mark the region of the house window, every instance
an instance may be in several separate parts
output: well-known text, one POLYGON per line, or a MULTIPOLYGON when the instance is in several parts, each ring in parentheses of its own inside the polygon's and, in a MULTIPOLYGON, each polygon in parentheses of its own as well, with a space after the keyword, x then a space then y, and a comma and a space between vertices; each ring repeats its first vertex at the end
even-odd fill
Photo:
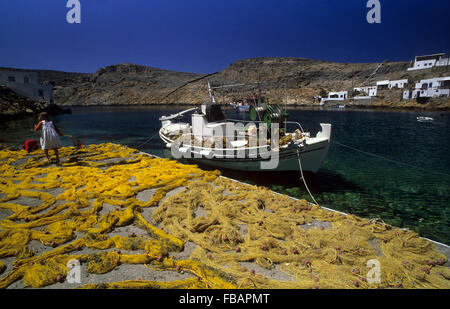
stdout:
POLYGON ((15 76, 8 76, 8 81, 11 82, 15 82, 15 76))
POLYGON ((29 83, 29 78, 28 77, 24 77, 24 83, 29 83))
POLYGON ((39 89, 38 92, 39 97, 43 97, 42 98, 44 97, 44 93, 42 89, 39 89))

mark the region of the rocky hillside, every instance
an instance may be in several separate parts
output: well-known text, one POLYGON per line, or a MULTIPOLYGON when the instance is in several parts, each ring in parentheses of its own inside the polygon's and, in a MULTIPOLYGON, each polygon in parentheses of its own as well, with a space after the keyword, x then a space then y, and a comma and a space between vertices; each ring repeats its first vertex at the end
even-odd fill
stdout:
MULTIPOLYGON (((99 69, 95 74, 83 74, 71 79, 57 80, 43 80, 43 82, 54 82, 54 99, 56 104, 63 105, 134 105, 157 104, 162 102, 162 98, 169 92, 183 84, 201 77, 205 75, 200 74, 186 73, 163 70, 139 65, 129 64, 120 64, 99 69)), ((180 98, 176 102, 184 100, 180 98)))
POLYGON ((375 75, 371 76, 380 63, 337 63, 299 58, 253 58, 238 61, 230 65, 222 71, 207 75, 203 74, 177 72, 131 64, 122 64, 105 67, 92 74, 69 73, 50 71, 39 71, 40 82, 50 82, 54 84, 54 100, 57 105, 134 105, 157 104, 196 104, 209 99, 205 81, 215 85, 248 83, 260 83, 244 87, 221 90, 216 97, 219 101, 245 97, 252 92, 260 92, 271 101, 282 101, 292 105, 313 104, 314 97, 324 92, 346 90, 350 91, 354 87, 375 84, 377 80, 392 79, 404 79, 417 80, 430 77, 450 75, 448 67, 424 71, 408 72, 409 62, 384 62, 375 75))
POLYGON ((56 105, 45 102, 39 102, 27 99, 17 94, 8 88, 4 86, 0 86, 0 119, 5 120, 14 118, 34 115, 44 111, 53 114, 57 114, 64 113, 64 110, 56 105))

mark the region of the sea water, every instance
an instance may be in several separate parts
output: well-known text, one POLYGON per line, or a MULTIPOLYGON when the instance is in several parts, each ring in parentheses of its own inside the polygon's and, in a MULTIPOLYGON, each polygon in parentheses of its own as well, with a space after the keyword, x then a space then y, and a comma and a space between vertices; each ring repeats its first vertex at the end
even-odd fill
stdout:
MULTIPOLYGON (((332 141, 327 157, 320 170, 314 177, 305 177, 314 197, 322 206, 368 218, 379 218, 388 224, 413 230, 425 237, 450 245, 450 129, 450 112, 393 111, 334 109, 311 109, 289 108, 290 120, 300 122, 305 130, 315 135, 320 129, 319 123, 332 123, 332 141), (416 116, 428 116, 436 119, 430 123, 417 122, 416 116)), ((123 106, 119 107, 72 107, 72 114, 56 116, 52 119, 64 134, 71 135, 86 144, 111 142, 127 145, 163 157, 169 157, 170 153, 159 138, 157 133, 161 124, 158 117, 178 112, 188 107, 176 106, 158 106, 138 107, 123 106)), ((222 171, 225 175, 254 184, 263 185, 275 191, 299 198, 311 199, 297 173, 288 173, 266 176, 236 172, 222 171)), ((1 123, 0 143, 17 149, 28 139, 39 139, 39 134, 31 131, 38 119, 29 118, 1 123)), ((248 114, 227 110, 229 118, 248 120, 248 114)), ((63 137, 63 145, 70 146, 72 142, 70 138, 63 137)))

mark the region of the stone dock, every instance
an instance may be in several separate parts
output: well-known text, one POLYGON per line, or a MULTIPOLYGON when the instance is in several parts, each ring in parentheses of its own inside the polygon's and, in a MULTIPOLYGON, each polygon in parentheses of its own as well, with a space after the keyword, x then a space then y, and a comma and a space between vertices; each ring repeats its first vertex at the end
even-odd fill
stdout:
POLYGON ((33 152, 1 150, 0 158, 0 288, 163 288, 225 289, 244 288, 250 289, 369 288, 450 288, 449 246, 423 238, 411 231, 390 226, 379 220, 370 220, 328 209, 270 191, 263 187, 249 185, 223 177, 216 171, 204 171, 193 165, 185 165, 171 160, 158 158, 120 145, 102 144, 79 149, 71 147, 61 149, 61 165, 47 162, 42 151, 33 152))

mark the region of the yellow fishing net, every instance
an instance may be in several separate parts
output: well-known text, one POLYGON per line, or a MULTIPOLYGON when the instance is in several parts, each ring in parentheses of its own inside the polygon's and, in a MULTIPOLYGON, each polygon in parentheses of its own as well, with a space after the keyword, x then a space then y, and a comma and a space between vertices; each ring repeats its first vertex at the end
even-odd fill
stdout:
POLYGON ((102 282, 80 285, 81 288, 369 288, 450 288, 450 271, 443 265, 447 258, 436 251, 433 244, 412 232, 391 227, 378 220, 367 220, 350 215, 346 216, 277 194, 263 188, 239 183, 220 177, 218 172, 203 171, 193 165, 183 165, 171 160, 154 158, 129 148, 112 144, 101 144, 79 149, 69 147, 60 149, 61 166, 49 166, 41 150, 28 155, 25 151, 0 150, 0 210, 9 214, 0 221, 0 259, 14 258, 12 265, 0 260, 0 288, 6 288, 21 279, 26 286, 38 288, 61 281, 68 273, 67 263, 74 259, 87 264, 87 272, 94 274, 107 274, 122 264, 144 264, 149 271, 165 271, 182 272, 189 275, 187 279, 163 281, 130 280, 111 283, 102 282), (187 242, 196 246, 189 259, 179 259, 170 254, 182 251, 187 242), (121 227, 135 226, 146 231, 146 235, 117 235, 121 227), (371 280, 374 269, 367 262, 376 260, 380 273, 380 282, 371 280), (49 249, 42 252, 34 250, 29 244, 37 240, 49 249), (139 193, 153 190, 149 201, 138 198, 139 193), (151 218, 143 216, 143 209, 154 208, 151 218))

